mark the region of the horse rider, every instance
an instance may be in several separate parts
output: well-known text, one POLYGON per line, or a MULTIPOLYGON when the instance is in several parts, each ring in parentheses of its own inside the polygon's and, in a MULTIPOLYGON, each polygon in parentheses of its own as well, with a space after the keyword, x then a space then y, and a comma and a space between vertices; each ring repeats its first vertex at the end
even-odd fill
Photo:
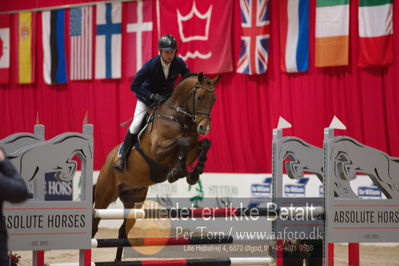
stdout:
POLYGON ((176 38, 168 34, 161 37, 158 43, 159 55, 152 58, 146 62, 143 66, 136 74, 130 88, 135 94, 137 101, 133 119, 124 139, 120 160, 112 166, 121 172, 127 170, 127 158, 136 141, 144 118, 149 108, 166 100, 172 93, 175 82, 179 75, 183 77, 190 73, 189 69, 181 57, 176 56, 177 46, 176 38))

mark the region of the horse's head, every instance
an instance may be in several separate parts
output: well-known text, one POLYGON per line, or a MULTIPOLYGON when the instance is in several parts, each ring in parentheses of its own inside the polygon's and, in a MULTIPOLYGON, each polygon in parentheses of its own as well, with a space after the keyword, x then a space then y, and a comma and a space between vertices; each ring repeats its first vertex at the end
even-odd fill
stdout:
POLYGON ((210 129, 210 119, 211 121, 210 112, 216 100, 215 87, 221 77, 220 75, 212 80, 200 73, 198 74, 192 74, 181 81, 175 89, 171 97, 165 103, 179 114, 185 118, 185 121, 191 124, 194 123, 196 130, 200 135, 204 136, 208 134, 210 129))
POLYGON ((221 76, 219 76, 213 79, 212 80, 205 76, 201 73, 199 73, 191 90, 189 94, 187 105, 187 109, 192 115, 192 119, 196 126, 196 130, 200 135, 205 136, 209 133, 211 116, 210 115, 211 110, 216 100, 215 87, 219 80, 221 76))

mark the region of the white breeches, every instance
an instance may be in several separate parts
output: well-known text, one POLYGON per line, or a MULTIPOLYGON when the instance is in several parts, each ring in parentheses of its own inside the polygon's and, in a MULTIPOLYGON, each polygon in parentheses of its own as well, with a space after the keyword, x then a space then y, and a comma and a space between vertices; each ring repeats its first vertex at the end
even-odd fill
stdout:
POLYGON ((142 102, 139 100, 137 100, 137 102, 134 114, 133 120, 129 128, 130 133, 133 134, 138 134, 143 120, 149 108, 142 102))

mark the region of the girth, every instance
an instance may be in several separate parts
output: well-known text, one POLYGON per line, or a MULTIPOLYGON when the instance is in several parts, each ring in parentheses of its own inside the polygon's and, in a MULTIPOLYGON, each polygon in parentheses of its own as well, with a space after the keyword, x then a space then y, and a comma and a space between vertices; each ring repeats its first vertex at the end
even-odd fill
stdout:
POLYGON ((149 166, 150 170, 150 178, 153 182, 158 183, 165 181, 170 170, 170 166, 165 166, 156 161, 150 157, 145 153, 141 147, 140 142, 141 141, 137 141, 135 145, 135 149, 141 154, 149 166))

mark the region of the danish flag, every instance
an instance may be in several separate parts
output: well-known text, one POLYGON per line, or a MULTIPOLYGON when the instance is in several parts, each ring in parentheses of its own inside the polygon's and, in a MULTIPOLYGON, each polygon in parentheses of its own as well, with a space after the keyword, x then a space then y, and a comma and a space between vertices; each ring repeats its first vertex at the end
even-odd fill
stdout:
POLYGON ((244 74, 260 74, 266 72, 267 68, 270 31, 269 10, 269 0, 240 0, 241 16, 241 25, 242 31, 240 53, 239 59, 237 63, 237 72, 244 74))

